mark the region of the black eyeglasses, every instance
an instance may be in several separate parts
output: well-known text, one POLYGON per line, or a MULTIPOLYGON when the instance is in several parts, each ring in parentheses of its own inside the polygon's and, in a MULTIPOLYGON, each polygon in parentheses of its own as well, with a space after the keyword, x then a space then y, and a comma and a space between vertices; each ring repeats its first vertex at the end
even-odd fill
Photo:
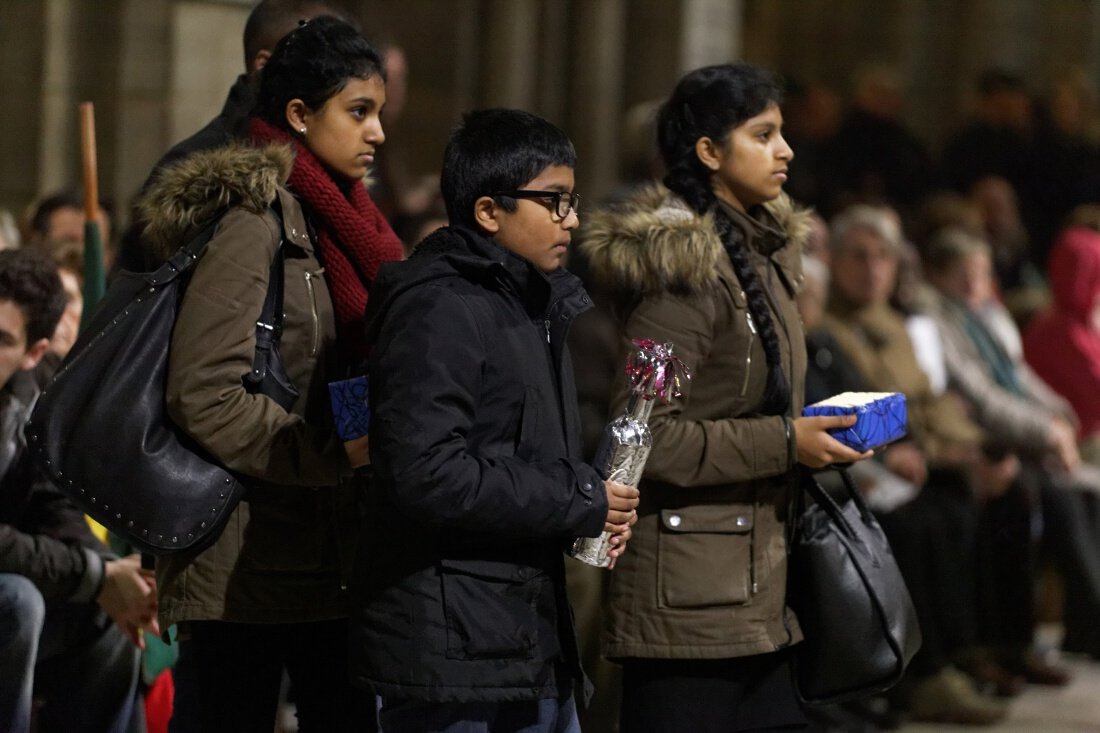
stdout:
POLYGON ((495 197, 528 198, 553 200, 553 210, 560 218, 565 219, 571 210, 575 212, 579 212, 580 195, 575 193, 558 191, 515 190, 508 192, 499 192, 491 195, 495 197))

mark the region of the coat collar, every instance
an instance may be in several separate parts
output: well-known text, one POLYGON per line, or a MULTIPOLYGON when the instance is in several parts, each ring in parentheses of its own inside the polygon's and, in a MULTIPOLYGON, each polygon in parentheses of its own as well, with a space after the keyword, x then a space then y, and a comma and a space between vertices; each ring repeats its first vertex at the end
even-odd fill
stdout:
MULTIPOLYGON (((288 145, 272 145, 260 148, 234 143, 220 148, 197 152, 161 170, 139 203, 141 219, 148 222, 143 236, 150 247, 165 257, 170 257, 190 233, 197 231, 233 207, 242 207, 256 213, 264 212, 275 199, 281 186, 285 184, 293 163, 293 153, 288 145)), ((308 239, 303 220, 292 227, 308 239)), ((291 211, 298 207, 283 205, 284 216, 291 216, 291 211)), ((289 233, 287 237, 296 243, 300 242, 298 235, 289 233)))
POLYGON ((543 273, 533 263, 503 247, 481 233, 462 226, 451 226, 437 230, 416 247, 410 260, 434 257, 443 259, 447 265, 472 280, 486 282, 492 281, 516 294, 531 316, 543 316, 551 305, 567 300, 573 305, 574 315, 589 307, 580 280, 563 268, 548 274, 543 273))
POLYGON ((747 243, 750 249, 766 257, 773 255, 785 246, 788 238, 770 210, 765 206, 754 207, 750 212, 743 212, 720 200, 719 205, 745 235, 747 243))
MULTIPOLYGON (((665 293, 681 295, 705 292, 716 283, 719 259, 726 257, 722 243, 715 232, 711 215, 699 216, 680 199, 661 186, 651 184, 621 204, 600 210, 586 217, 579 249, 587 260, 596 281, 626 300, 665 293)), ((785 256, 779 265, 789 270, 790 279, 796 286, 800 281, 799 253, 809 233, 809 210, 798 208, 785 195, 761 208, 756 218, 739 215, 738 223, 751 228, 754 249, 767 257, 781 251, 785 256)))

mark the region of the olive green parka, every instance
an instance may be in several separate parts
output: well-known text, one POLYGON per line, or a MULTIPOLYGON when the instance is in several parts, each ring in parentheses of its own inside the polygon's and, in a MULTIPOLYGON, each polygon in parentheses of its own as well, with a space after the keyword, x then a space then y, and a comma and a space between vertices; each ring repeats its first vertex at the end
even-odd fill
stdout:
MULTIPOLYGON (((599 287, 615 294, 623 319, 620 354, 624 360, 632 338, 670 342, 693 374, 680 400, 655 406, 650 421, 654 442, 640 487, 641 501, 633 537, 611 576, 607 655, 614 658, 731 658, 775 651, 802 639, 798 623, 785 601, 787 576, 786 520, 797 473, 792 418, 801 413, 807 353, 794 297, 801 284, 801 244, 807 231, 806 214, 795 209, 786 197, 754 210, 751 217, 730 211, 741 231, 768 298, 792 395, 788 415, 758 415, 766 384, 766 358, 742 288, 709 216, 701 217, 664 189, 650 188, 620 207, 590 217, 582 246, 599 287)), ((630 394, 624 377, 620 378, 613 393, 611 414, 620 414, 630 394)))

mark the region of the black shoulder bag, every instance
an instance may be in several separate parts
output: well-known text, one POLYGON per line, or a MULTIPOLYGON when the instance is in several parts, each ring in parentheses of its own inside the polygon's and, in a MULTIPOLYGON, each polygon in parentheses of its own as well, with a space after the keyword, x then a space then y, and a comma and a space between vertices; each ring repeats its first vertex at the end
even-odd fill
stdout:
POLYGON ((922 641, 914 607, 886 537, 846 470, 839 470, 850 499, 839 505, 807 471, 803 478, 803 486, 797 493, 792 539, 790 543, 789 604, 796 613, 805 639, 794 647, 795 686, 802 701, 812 703, 842 702, 883 691, 897 683, 922 641), (805 507, 806 492, 815 502, 805 507))
MULTIPOLYGON (((169 344, 182 295, 196 261, 216 230, 215 220, 153 273, 120 273, 47 389, 41 394, 26 429, 29 447, 45 474, 93 518, 142 551, 157 555, 198 551, 216 539, 245 490, 241 481, 209 455, 168 416, 165 401, 169 344)), ((256 351, 252 370, 241 378, 247 391, 267 395, 289 410, 299 393, 287 378, 277 351, 283 319, 284 245, 280 239, 271 268, 268 290, 256 330, 256 351)), ((273 209, 281 224, 281 212, 276 203, 273 209)))

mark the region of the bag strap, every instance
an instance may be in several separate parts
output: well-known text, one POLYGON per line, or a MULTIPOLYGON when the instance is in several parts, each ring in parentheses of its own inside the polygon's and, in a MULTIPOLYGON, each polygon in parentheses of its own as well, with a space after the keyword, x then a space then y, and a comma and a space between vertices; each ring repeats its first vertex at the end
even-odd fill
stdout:
MULTIPOLYGON (((854 539, 857 535, 844 516, 840 505, 820 484, 812 473, 806 469, 795 499, 795 512, 792 520, 792 537, 801 527, 793 527, 800 522, 805 511, 805 494, 809 494, 814 501, 829 517, 832 522, 849 537, 854 539)), ((858 489, 846 466, 834 466, 829 467, 839 474, 849 499, 858 510, 863 521, 868 522, 872 520, 873 516, 862 495, 858 489)), ((792 544, 788 541, 788 550, 792 544)))
MULTIPOLYGON (((269 204, 278 224, 279 237, 270 269, 268 287, 261 313, 256 325, 256 346, 251 377, 260 381, 265 377, 268 363, 267 354, 277 347, 282 334, 284 283, 285 275, 284 258, 283 217, 281 203, 277 197, 269 204)), ((212 237, 225 211, 216 216, 201 230, 157 269, 146 276, 146 282, 152 287, 165 284, 186 273, 192 268, 212 237)))
POLYGON ((164 284, 187 272, 192 268, 212 237, 224 213, 222 212, 216 216, 202 229, 158 268, 145 276, 146 282, 152 287, 164 284))
POLYGON ((260 382, 265 378, 269 361, 268 354, 278 347, 282 332, 284 315, 283 305, 285 281, 285 265, 282 208, 277 196, 270 207, 278 222, 279 238, 270 268, 268 286, 260 316, 256 323, 256 345, 250 379, 260 382))

